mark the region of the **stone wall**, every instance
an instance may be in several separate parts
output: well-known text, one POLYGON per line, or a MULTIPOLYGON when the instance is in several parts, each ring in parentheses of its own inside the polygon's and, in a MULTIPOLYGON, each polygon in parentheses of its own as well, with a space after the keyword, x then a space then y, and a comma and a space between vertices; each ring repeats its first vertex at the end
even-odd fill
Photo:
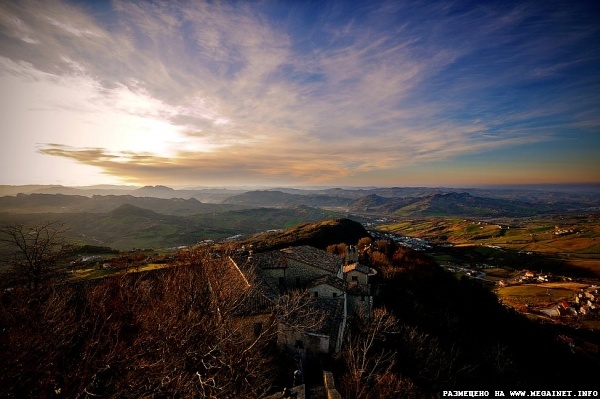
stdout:
POLYGON ((368 275, 359 271, 355 270, 353 270, 346 273, 345 274, 345 280, 350 283, 351 282, 356 281, 361 284, 365 284, 364 285, 368 284, 368 275), (355 281, 353 278, 356 277, 355 281))
POLYGON ((236 316, 234 320, 235 326, 245 340, 250 342, 256 339, 260 333, 264 332, 272 326, 274 322, 274 316, 271 314, 255 314, 257 315, 236 316))
POLYGON ((336 297, 340 298, 344 296, 344 291, 326 284, 320 284, 316 286, 309 288, 309 291, 314 298, 314 293, 317 292, 319 298, 325 298, 325 297, 329 298, 336 297))
POLYGON ((331 372, 327 371, 323 371, 323 378, 325 390, 327 394, 327 399, 341 399, 341 396, 335 387, 335 383, 333 374, 331 372))
POLYGON ((328 353, 330 345, 330 339, 328 336, 315 334, 309 334, 293 329, 289 328, 282 324, 278 325, 278 344, 280 348, 294 351, 298 348, 299 344, 301 348, 308 352, 317 353, 328 353))

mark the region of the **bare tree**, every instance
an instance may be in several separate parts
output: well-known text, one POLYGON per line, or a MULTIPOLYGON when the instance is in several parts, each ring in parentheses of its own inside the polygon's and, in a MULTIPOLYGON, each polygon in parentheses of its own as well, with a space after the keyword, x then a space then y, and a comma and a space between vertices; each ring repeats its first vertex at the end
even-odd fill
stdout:
POLYGON ((348 371, 342 378, 341 384, 345 394, 349 397, 360 399, 373 398, 376 392, 372 389, 379 383, 378 378, 382 375, 390 375, 391 370, 395 363, 395 352, 388 350, 380 344, 386 340, 386 335, 398 332, 397 320, 382 307, 374 310, 370 318, 360 317, 358 321, 358 328, 354 335, 350 334, 341 355, 348 371))
POLYGON ((0 228, 0 241, 10 255, 4 262, 11 264, 15 271, 26 279, 29 288, 38 288, 42 280, 50 276, 55 272, 59 260, 64 258, 69 252, 70 247, 65 241, 65 233, 68 229, 62 224, 56 221, 51 221, 39 225, 29 226, 18 223, 7 225, 0 228))

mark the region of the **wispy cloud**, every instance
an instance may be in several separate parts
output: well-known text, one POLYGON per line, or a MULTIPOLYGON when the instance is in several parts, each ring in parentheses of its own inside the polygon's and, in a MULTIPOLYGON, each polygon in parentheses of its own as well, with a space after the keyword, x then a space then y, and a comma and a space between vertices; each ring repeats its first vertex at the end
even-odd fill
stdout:
MULTIPOLYGON (((542 14, 529 3, 494 7, 482 3, 465 7, 451 2, 402 4, 395 2, 366 2, 355 9, 340 3, 326 3, 312 13, 297 3, 286 13, 281 6, 267 3, 143 2, 116 1, 101 11, 63 2, 26 2, 0 4, 0 57, 0 76, 32 82, 45 89, 45 108, 74 121, 72 131, 39 136, 39 152, 98 167, 105 173, 132 182, 174 183, 266 181, 337 182, 358 173, 395 169, 511 147, 556 140, 568 125, 591 130, 599 125, 591 109, 598 96, 583 89, 582 78, 568 73, 598 62, 598 54, 590 50, 590 38, 599 36, 591 20, 585 23, 591 30, 577 28, 573 14, 547 6, 542 14), (545 31, 551 26, 560 27, 555 34, 545 31)), ((587 74, 588 84, 598 87, 598 73, 587 74)))

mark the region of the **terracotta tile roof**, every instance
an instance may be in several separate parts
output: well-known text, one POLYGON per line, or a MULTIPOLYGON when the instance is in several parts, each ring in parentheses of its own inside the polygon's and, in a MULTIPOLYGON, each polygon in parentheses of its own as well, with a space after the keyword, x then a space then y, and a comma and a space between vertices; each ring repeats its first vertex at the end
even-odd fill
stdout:
POLYGON ((319 268, 333 274, 337 273, 337 272, 343 263, 343 259, 339 256, 335 255, 323 250, 308 246, 299 246, 295 247, 290 247, 279 251, 284 254, 287 258, 319 268))

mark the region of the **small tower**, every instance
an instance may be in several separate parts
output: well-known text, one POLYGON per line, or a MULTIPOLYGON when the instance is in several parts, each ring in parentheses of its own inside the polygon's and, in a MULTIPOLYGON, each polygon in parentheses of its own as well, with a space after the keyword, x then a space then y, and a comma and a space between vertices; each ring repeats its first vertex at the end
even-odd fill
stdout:
POLYGON ((346 247, 345 260, 345 265, 346 265, 359 262, 358 261, 358 252, 356 246, 352 245, 350 245, 346 247))

